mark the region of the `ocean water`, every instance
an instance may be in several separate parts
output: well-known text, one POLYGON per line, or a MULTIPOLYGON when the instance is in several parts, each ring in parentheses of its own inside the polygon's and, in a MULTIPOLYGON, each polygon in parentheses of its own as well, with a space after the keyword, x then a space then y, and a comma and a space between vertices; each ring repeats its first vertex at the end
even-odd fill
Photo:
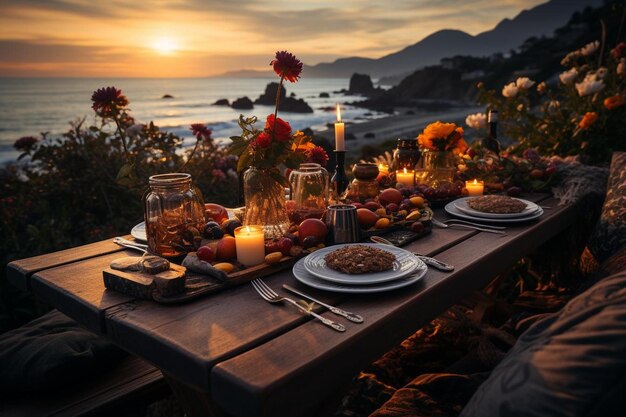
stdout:
MULTIPOLYGON (((69 128, 68 122, 84 117, 90 122, 94 120, 90 98, 93 91, 100 87, 116 86, 129 98, 131 113, 140 124, 154 121, 157 126, 186 138, 185 145, 190 147, 194 141, 188 129, 191 123, 207 123, 213 130, 213 137, 220 142, 226 142, 228 137, 240 132, 237 122, 240 113, 257 116, 261 120, 274 111, 272 106, 256 106, 251 110, 243 111, 224 106, 211 105, 218 99, 225 98, 231 102, 236 98, 247 96, 254 101, 263 93, 267 84, 278 79, 274 77, 265 79, 219 78, 153 79, 128 78, 124 79, 68 78, 0 78, 0 164, 16 159, 17 153, 12 144, 22 136, 37 136, 41 132, 50 132, 50 136, 59 136, 69 128), (163 94, 171 94, 174 99, 162 99, 163 94)), ((362 97, 333 93, 348 88, 349 79, 303 79, 296 83, 285 83, 288 95, 295 93, 297 98, 303 98, 314 110, 313 114, 283 113, 278 116, 288 120, 294 129, 312 128, 321 129, 336 119, 335 112, 324 111, 319 108, 361 100, 362 97), (330 98, 319 98, 321 92, 329 92, 330 98)), ((352 106, 342 106, 342 118, 346 121, 358 122, 368 118, 384 116, 378 113, 352 106)))

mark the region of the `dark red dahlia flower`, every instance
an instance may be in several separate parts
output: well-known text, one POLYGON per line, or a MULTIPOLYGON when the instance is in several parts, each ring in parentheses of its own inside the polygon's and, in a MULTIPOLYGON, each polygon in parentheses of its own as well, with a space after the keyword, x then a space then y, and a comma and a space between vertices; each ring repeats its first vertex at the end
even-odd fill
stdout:
POLYGON ((292 54, 286 51, 276 51, 275 59, 270 62, 275 72, 278 76, 283 77, 292 83, 297 82, 303 67, 303 63, 292 54))
POLYGON ((323 148, 319 146, 315 146, 315 147, 307 151, 307 157, 309 161, 315 163, 319 164, 323 167, 325 167, 329 160, 329 156, 323 148))
POLYGON ((91 99, 93 103, 92 108, 100 117, 108 117, 115 114, 129 103, 128 99, 122 93, 122 91, 112 87, 101 88, 95 91, 92 95, 91 99))
POLYGON ((272 138, 268 132, 263 131, 256 137, 255 142, 256 146, 257 146, 262 149, 265 149, 269 147, 271 143, 272 138))
POLYGON ((35 144, 39 141, 37 138, 31 136, 27 136, 19 139, 13 144, 14 148, 18 150, 23 152, 30 151, 35 144))
POLYGON ((211 138, 212 130, 208 128, 205 124, 201 123, 195 123, 190 125, 190 129, 192 132, 194 136, 196 136, 197 140, 199 141, 203 139, 207 141, 211 140, 211 138))
POLYGON ((277 118, 272 114, 267 117, 265 128, 266 131, 272 135, 274 139, 280 142, 288 142, 291 138, 292 129, 289 123, 285 121, 280 118, 277 118))
POLYGON ((615 48, 611 50, 611 54, 613 58, 617 60, 623 56, 626 52, 626 42, 620 42, 615 48))

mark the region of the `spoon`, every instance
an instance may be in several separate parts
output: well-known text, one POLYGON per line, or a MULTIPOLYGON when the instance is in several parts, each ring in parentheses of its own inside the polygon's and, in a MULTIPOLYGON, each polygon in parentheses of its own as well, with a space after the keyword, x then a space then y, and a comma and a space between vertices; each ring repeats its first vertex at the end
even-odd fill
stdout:
MULTIPOLYGON (((431 266, 442 271, 449 272, 454 270, 454 266, 443 262, 431 257, 426 256, 418 253, 413 253, 426 264, 431 266)), ((379 236, 371 236, 370 239, 372 242, 394 246, 390 241, 379 236)))

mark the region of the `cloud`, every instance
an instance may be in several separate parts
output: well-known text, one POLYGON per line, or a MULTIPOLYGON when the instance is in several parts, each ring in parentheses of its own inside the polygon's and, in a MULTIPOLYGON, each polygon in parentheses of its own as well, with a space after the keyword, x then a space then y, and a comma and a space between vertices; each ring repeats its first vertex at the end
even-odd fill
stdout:
POLYGON ((128 74, 171 74, 199 76, 244 68, 264 68, 275 49, 289 49, 309 65, 343 56, 361 56, 375 58, 394 52, 418 41, 435 31, 446 28, 458 28, 474 35, 491 28, 503 18, 516 16, 521 7, 529 8, 546 0, 446 0, 397 0, 390 2, 375 0, 311 0, 289 1, 249 0, 146 0, 131 2, 119 0, 100 1, 86 0, 0 0, 0 74, 6 74, 7 68, 55 68, 55 75, 63 62, 71 63, 72 71, 106 75, 106 71, 124 72, 123 65, 128 65, 128 74), (169 36, 180 48, 168 59, 150 48, 158 38, 169 36))

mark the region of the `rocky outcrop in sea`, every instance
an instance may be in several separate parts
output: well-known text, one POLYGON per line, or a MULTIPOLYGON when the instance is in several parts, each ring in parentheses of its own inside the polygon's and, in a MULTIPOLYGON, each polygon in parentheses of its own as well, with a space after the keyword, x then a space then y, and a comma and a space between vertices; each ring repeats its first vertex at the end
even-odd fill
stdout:
MULTIPOLYGON (((279 111, 285 112, 304 113, 313 113, 313 109, 302 99, 297 99, 292 96, 287 96, 286 88, 282 85, 279 106, 279 111)), ((271 82, 266 87, 265 92, 254 101, 254 104, 263 105, 274 106, 279 84, 275 82, 271 82)))

